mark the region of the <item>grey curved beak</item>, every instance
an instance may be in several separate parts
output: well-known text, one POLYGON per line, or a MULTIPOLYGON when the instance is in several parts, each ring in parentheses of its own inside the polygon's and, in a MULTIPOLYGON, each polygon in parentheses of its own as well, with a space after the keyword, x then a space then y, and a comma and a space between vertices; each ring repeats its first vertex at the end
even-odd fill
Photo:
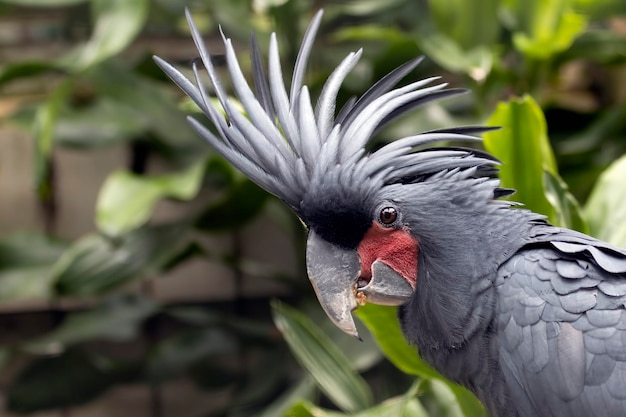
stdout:
POLYGON ((364 287, 357 287, 361 269, 361 261, 356 251, 339 247, 322 239, 311 230, 308 237, 306 254, 307 272, 321 306, 334 324, 346 333, 358 338, 358 333, 351 312, 367 301, 376 304, 396 306, 401 305, 408 301, 415 291, 407 280, 383 262, 377 261, 372 264, 372 278, 364 287))
POLYGON ((306 255, 307 272, 321 306, 334 324, 346 333, 358 338, 359 336, 351 312, 357 308, 356 295, 356 283, 360 273, 360 260, 356 251, 342 248, 325 241, 311 230, 308 237, 306 255))

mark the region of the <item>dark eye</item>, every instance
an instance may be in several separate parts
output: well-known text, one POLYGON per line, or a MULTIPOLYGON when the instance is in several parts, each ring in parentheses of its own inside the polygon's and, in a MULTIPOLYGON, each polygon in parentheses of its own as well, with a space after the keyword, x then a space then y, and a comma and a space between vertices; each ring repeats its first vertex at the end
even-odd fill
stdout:
POLYGON ((395 208, 391 207, 386 207, 381 210, 380 215, 380 222, 385 225, 389 225, 395 222, 397 218, 397 212, 395 208))

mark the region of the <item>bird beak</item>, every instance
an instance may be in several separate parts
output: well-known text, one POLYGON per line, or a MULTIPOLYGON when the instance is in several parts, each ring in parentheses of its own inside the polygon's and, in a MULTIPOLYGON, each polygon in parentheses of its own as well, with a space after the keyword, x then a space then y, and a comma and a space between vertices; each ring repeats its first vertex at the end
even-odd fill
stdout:
POLYGON ((356 251, 342 248, 332 244, 321 238, 311 230, 308 237, 306 254, 307 272, 321 306, 334 324, 346 333, 358 338, 359 336, 351 312, 357 308, 356 294, 357 280, 360 274, 361 266, 360 259, 356 251))
POLYGON ((359 337, 351 312, 368 301, 375 304, 396 306, 401 305, 408 301, 415 291, 407 280, 390 267, 381 261, 375 261, 372 265, 372 277, 366 285, 359 288, 358 284, 361 271, 361 261, 356 251, 339 247, 322 239, 311 230, 308 237, 306 254, 307 272, 321 306, 334 324, 346 333, 355 337, 359 337))

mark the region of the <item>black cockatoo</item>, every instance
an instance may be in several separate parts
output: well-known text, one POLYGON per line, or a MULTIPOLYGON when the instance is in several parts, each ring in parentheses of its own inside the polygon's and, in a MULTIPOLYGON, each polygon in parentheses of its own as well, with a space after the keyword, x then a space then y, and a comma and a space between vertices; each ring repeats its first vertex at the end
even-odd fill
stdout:
POLYGON ((419 58, 395 69, 361 96, 335 111, 336 96, 343 80, 356 64, 362 52, 351 53, 331 72, 314 107, 302 79, 322 13, 318 13, 308 28, 296 62, 289 92, 284 86, 276 38, 270 38, 268 70, 264 69, 257 44, 253 40, 251 56, 255 90, 251 89, 243 75, 230 39, 224 38, 227 67, 239 106, 230 99, 221 83, 200 35, 189 18, 195 43, 221 108, 208 96, 196 66, 194 83, 162 59, 155 58, 158 65, 203 111, 214 126, 215 134, 191 117, 190 125, 235 167, 293 209, 308 228, 307 271, 320 303, 332 321, 348 334, 358 335, 350 312, 363 302, 400 306, 398 316, 406 339, 417 347, 421 356, 442 374, 472 390, 495 417, 626 417, 626 252, 582 234, 547 224, 544 217, 498 199, 512 191, 500 188, 496 170, 498 162, 487 153, 466 148, 424 146, 439 141, 473 141, 487 128, 461 127, 424 132, 398 139, 370 152, 365 148, 375 132, 392 119, 426 102, 460 93, 444 84, 429 86, 436 77, 395 88, 398 82, 419 64, 419 58))

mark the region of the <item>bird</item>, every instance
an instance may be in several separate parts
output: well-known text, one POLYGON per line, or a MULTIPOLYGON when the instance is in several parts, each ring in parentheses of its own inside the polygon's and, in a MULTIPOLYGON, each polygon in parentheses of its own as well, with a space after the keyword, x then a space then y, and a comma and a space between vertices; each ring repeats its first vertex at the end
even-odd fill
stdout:
POLYGON ((266 68, 257 40, 251 39, 252 87, 244 76, 231 40, 222 33, 227 71, 233 92, 230 96, 188 11, 187 18, 200 58, 193 62, 191 79, 158 56, 153 59, 169 78, 191 98, 208 119, 212 129, 189 115, 189 125, 235 168, 291 208, 307 228, 306 269, 317 298, 330 320, 347 334, 359 337, 351 312, 365 303, 397 306, 400 325, 406 340, 442 375, 472 391, 494 417, 626 417, 626 251, 581 233, 549 224, 545 217, 502 198, 514 192, 501 186, 498 176, 499 160, 474 146, 491 126, 462 126, 418 132, 371 149, 372 138, 389 122, 429 102, 463 93, 432 77, 399 86, 401 80, 417 67, 422 58, 413 59, 388 73, 358 98, 352 98, 337 110, 337 94, 345 78, 356 66, 363 50, 348 54, 327 78, 315 103, 303 80, 322 16, 321 10, 312 19, 304 35, 288 89, 284 83, 276 34, 271 34, 266 68), (212 93, 203 78, 207 72, 212 93), (469 146, 443 146, 458 142, 469 146))

